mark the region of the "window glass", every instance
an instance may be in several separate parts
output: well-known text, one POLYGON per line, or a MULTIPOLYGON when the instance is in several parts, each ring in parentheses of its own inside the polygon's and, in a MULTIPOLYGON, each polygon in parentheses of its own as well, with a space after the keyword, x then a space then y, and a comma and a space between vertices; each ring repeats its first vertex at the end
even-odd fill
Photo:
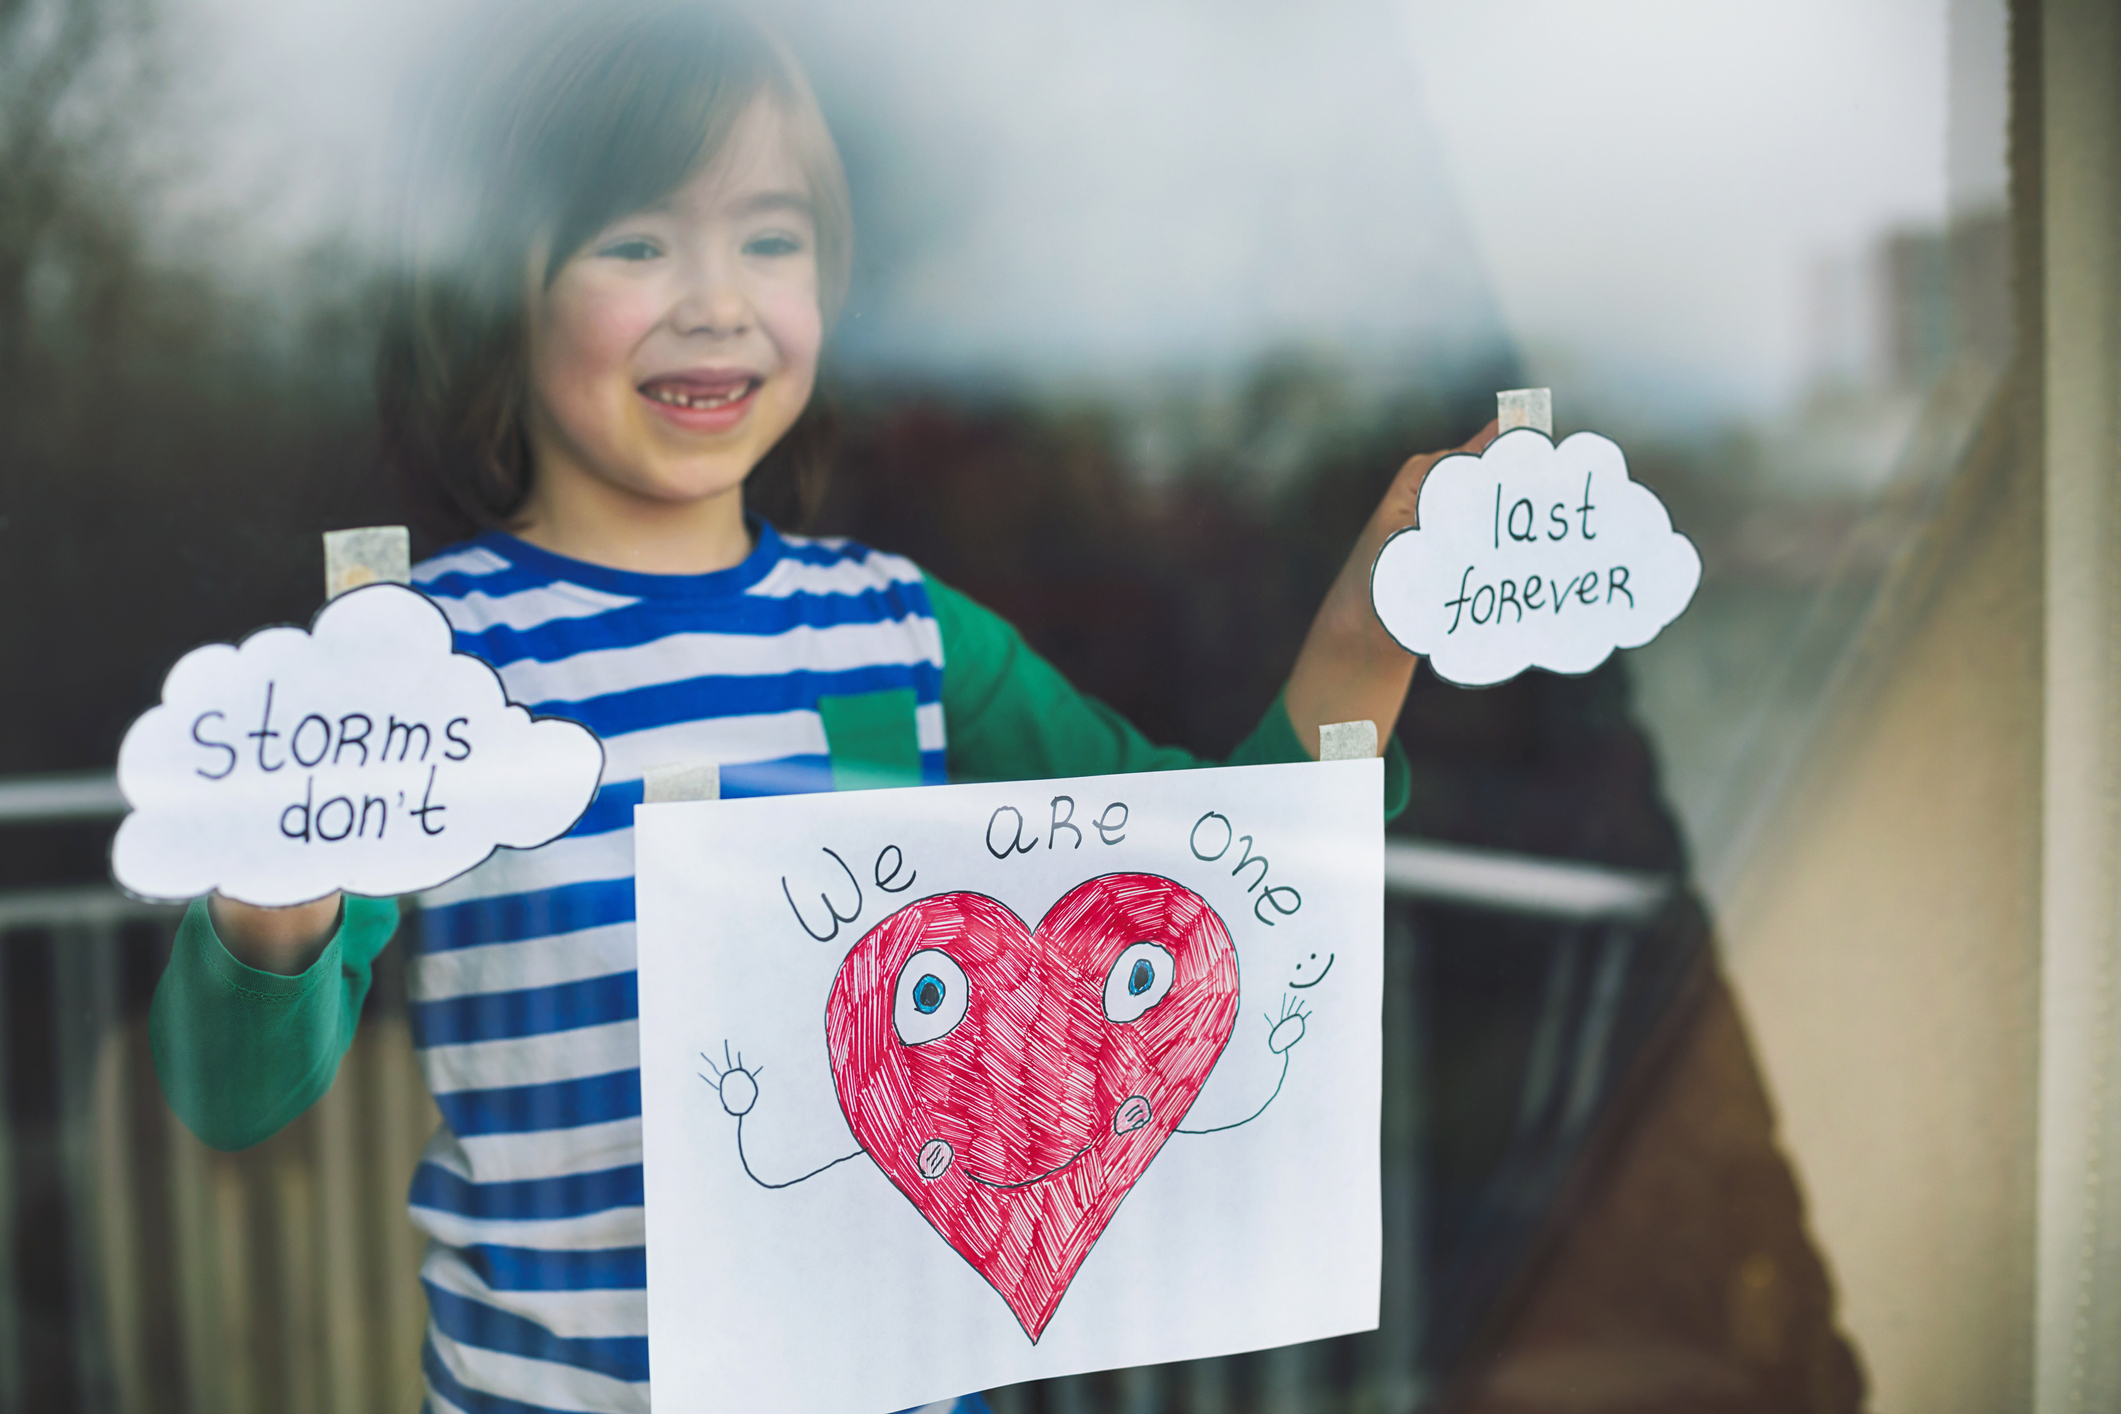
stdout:
MULTIPOLYGON (((1966 1241, 1927 1267, 1906 1254, 1961 1229, 1957 1163, 2029 1232, 2037 993, 2014 961, 1965 965, 1948 996, 1923 990, 1918 928, 1974 927, 1972 907, 1836 912, 1835 871, 1919 874, 1887 836, 1972 840, 1919 731, 1902 762, 1863 737, 1939 701, 1970 705, 1955 760, 2020 762, 2024 702, 1982 695, 2038 671, 1965 672, 1993 639, 1926 628, 1972 568, 2039 578, 2037 539, 1996 550, 1976 533, 2024 510, 2032 433, 2010 419, 2027 212, 2006 157, 2013 94, 2003 0, 1754 7, 1358 0, 1330 6, 783 1, 762 11, 812 85, 846 170, 854 245, 804 424, 832 474, 808 515, 768 513, 782 528, 876 545, 994 612, 1065 677, 1156 741, 1219 761, 1255 738, 1356 538, 1406 459, 1474 439, 1507 389, 1551 389, 1554 432, 1608 435, 1701 553, 1699 592, 1663 634, 1590 670, 1461 689, 1420 667, 1396 724, 1410 802, 1386 829, 1380 1329, 1266 1352, 991 1390, 994 1410, 1837 1407, 1926 1399, 1933 1356, 1965 1389, 2014 1389, 2016 1346, 1971 1333, 2024 1315, 2029 1262, 1966 1241), (1992 995, 2004 1077, 1958 1110, 1924 1097, 1922 1067, 1954 1046, 1917 1013, 1976 1018, 1992 995), (1940 1271, 1965 1269, 2000 1305, 1945 1301, 1940 1271), (1876 778, 1870 815, 1831 785, 1876 778)), ((464 5, 81 0, 0 8, 0 582, 13 682, 0 709, 0 1408, 402 1410, 472 1377, 429 1352, 425 1237, 405 1213, 464 1172, 431 1000, 442 919, 409 903, 328 1093, 234 1153, 208 1147, 170 1111, 151 1017, 182 916, 110 885, 118 744, 183 651, 318 610, 324 530, 409 522, 415 560, 449 544, 395 479, 374 393, 417 111, 456 82, 448 55, 517 38, 509 11, 464 5)), ((894 679, 816 702, 823 789, 940 777, 939 704, 894 679)), ((610 1313, 559 1315, 545 1335, 572 1341, 610 1313)))

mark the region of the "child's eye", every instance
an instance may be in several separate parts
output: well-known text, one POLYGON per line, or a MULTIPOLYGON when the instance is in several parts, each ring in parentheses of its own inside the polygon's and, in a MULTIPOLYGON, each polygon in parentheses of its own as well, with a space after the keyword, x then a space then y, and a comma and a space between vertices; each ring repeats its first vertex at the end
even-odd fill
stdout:
POLYGON ((662 253, 653 242, 643 238, 634 237, 617 240, 598 248, 596 254, 602 257, 631 261, 651 260, 662 253))
POLYGON ((797 237, 784 233, 772 233, 753 237, 744 244, 743 251, 746 255, 770 257, 781 257, 797 253, 804 247, 797 237))

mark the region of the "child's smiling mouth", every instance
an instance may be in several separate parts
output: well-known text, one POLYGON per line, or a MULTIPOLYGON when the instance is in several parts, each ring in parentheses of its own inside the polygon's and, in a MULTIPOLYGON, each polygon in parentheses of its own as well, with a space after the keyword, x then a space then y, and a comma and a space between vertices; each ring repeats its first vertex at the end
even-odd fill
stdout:
POLYGON ((656 412, 685 431, 718 432, 733 428, 746 417, 764 380, 756 374, 743 371, 690 373, 657 377, 641 384, 637 390, 656 412))

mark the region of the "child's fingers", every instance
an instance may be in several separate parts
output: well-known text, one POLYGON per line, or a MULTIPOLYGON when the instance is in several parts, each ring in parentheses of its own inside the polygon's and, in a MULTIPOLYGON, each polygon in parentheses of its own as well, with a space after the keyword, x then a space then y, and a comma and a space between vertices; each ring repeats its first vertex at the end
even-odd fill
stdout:
POLYGON ((1400 469, 1380 508, 1380 515, 1389 530, 1417 524, 1418 492, 1428 473, 1438 462, 1452 455, 1481 453, 1499 434, 1499 423, 1491 419, 1482 429, 1460 446, 1442 451, 1421 454, 1411 458, 1400 469))

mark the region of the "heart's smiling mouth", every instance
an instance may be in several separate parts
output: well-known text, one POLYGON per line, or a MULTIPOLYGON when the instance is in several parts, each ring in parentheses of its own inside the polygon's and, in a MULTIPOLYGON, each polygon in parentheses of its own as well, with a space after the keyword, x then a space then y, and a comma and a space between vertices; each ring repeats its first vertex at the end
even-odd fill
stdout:
POLYGON ((1011 1190, 1027 1188, 1065 1171, 1075 1163, 1094 1146, 1094 1140, 1084 1146, 1064 1162, 1042 1174, 1016 1182, 1000 1182, 984 1178, 966 1169, 966 1176, 976 1182, 997 1190, 1011 1190))
MULTIPOLYGON (((1112 1127, 1115 1136, 1123 1136, 1145 1126, 1151 1117, 1152 1107, 1147 1099, 1139 1095, 1131 1095, 1115 1112, 1112 1127)), ((1042 1174, 1016 1182, 1003 1182, 981 1177, 967 1169, 966 1176, 985 1186, 999 1190, 1013 1190, 1027 1188, 1064 1171, 1081 1159, 1096 1144, 1093 1138, 1064 1162, 1042 1174)), ((941 1176, 939 1168, 932 1177, 941 1176)))

